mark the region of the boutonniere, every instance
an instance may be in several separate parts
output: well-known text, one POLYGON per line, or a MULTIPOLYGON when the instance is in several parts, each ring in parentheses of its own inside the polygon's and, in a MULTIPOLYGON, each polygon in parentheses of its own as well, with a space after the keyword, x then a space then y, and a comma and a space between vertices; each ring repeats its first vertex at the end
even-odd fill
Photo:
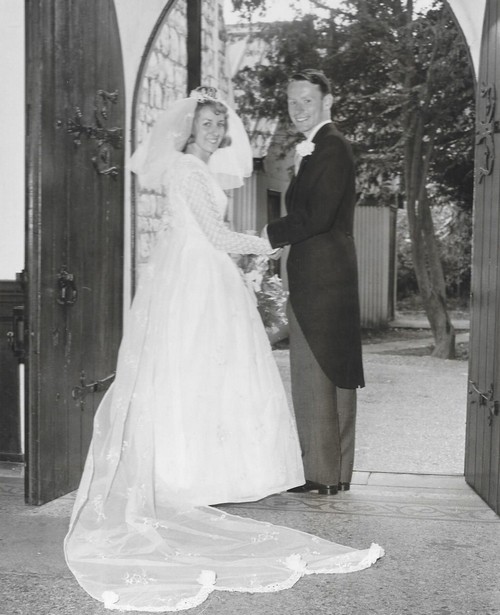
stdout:
POLYGON ((308 156, 312 154, 313 153, 315 148, 315 144, 311 141, 305 140, 296 145, 296 152, 302 157, 308 156))

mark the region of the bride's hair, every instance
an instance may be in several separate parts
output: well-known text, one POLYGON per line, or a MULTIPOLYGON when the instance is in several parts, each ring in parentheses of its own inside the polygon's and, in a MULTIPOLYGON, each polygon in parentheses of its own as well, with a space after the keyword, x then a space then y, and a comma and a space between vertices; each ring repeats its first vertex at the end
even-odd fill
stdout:
POLYGON ((136 149, 129 163, 129 169, 140 178, 141 186, 150 189, 162 188, 170 180, 169 171, 173 166, 177 155, 184 153, 187 145, 192 142, 193 122, 205 105, 225 121, 225 133, 217 150, 212 153, 208 162, 210 169, 223 189, 228 190, 242 186, 244 178, 251 176, 253 170, 252 149, 242 121, 231 107, 222 100, 217 99, 213 88, 198 88, 188 97, 174 101, 157 117, 155 123, 136 149))
MULTIPOLYGON (((225 130, 226 132, 219 146, 219 148, 227 147, 231 145, 231 137, 227 134, 228 128, 228 109, 224 104, 216 100, 210 99, 206 99, 202 100, 199 100, 195 110, 195 114, 193 120, 193 125, 202 108, 210 108, 217 115, 223 115, 225 122, 225 130)), ((184 151, 188 145, 194 142, 194 136, 192 133, 187 141, 183 151, 184 151)))

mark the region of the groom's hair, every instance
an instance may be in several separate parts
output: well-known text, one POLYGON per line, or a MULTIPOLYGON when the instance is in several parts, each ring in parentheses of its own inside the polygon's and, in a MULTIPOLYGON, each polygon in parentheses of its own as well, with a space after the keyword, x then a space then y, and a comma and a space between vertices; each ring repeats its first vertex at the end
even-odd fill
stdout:
POLYGON ((330 83, 328 79, 323 72, 315 69, 305 69, 295 73, 291 75, 289 81, 307 81, 314 85, 318 85, 323 95, 324 96, 331 93, 331 88, 330 83))

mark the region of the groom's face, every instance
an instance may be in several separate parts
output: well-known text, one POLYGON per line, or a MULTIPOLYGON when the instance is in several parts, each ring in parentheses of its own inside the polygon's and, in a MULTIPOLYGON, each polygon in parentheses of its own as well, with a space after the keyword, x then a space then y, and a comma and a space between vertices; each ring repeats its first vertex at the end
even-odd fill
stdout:
POLYGON ((290 82, 287 89, 288 107, 289 114, 292 121, 297 130, 307 136, 317 124, 330 119, 330 110, 332 102, 331 94, 323 95, 319 85, 313 84, 305 80, 290 82))

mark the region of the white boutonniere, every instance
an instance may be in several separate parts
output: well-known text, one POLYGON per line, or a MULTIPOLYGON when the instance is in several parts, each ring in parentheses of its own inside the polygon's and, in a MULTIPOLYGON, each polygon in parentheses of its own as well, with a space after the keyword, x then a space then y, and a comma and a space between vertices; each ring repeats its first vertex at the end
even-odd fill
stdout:
POLYGON ((312 154, 313 153, 315 148, 315 144, 311 141, 305 140, 296 145, 296 152, 302 157, 308 156, 312 154))

